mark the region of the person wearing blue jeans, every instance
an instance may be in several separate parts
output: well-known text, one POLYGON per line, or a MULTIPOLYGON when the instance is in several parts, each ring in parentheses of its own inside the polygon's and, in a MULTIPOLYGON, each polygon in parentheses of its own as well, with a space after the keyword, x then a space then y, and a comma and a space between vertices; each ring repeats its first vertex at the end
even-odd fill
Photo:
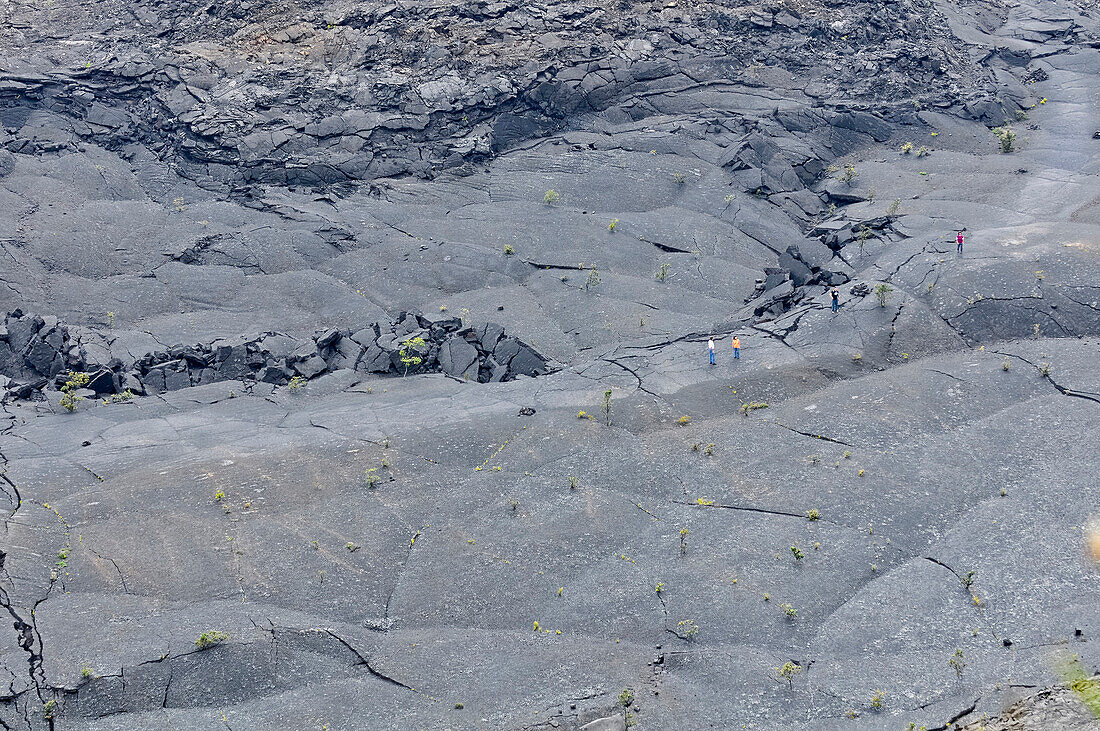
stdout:
POLYGON ((739 338, 734 334, 732 341, 733 350, 734 354, 734 359, 739 361, 740 355, 740 346, 741 344, 739 338))
POLYGON ((709 364, 713 366, 716 365, 715 344, 712 337, 708 341, 709 360, 709 364))
POLYGON ((838 289, 834 287, 831 292, 831 309, 833 313, 838 312, 839 308, 839 294, 838 289))

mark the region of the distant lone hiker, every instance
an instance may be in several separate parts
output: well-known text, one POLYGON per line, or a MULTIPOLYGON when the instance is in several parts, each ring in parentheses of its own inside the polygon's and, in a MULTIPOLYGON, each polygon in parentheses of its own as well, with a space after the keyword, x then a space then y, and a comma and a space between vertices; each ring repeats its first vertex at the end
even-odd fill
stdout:
POLYGON ((715 344, 713 338, 710 338, 708 341, 709 361, 710 365, 714 366, 716 363, 715 344))
POLYGON ((837 288, 833 287, 831 291, 831 309, 833 313, 838 312, 839 308, 839 292, 837 288))
POLYGON ((734 360, 739 360, 740 356, 740 350, 741 342, 738 337, 734 335, 732 340, 732 344, 734 356, 734 360))
POLYGON ((963 251, 964 236, 962 231, 958 231, 956 238, 957 248, 957 254, 961 255, 963 251))

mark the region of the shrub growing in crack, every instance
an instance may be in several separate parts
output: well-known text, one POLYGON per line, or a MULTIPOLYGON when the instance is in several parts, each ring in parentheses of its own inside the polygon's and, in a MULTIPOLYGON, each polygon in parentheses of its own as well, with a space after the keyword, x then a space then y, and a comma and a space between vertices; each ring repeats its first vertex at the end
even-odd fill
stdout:
POLYGON ((818 521, 820 518, 820 512, 815 508, 807 511, 806 516, 809 521, 818 521))
POLYGON ((860 257, 864 256, 865 245, 872 235, 872 231, 868 226, 864 225, 859 230, 857 234, 857 244, 859 248, 860 257))
POLYGON ((793 683, 794 677, 802 672, 802 667, 794 662, 788 661, 783 665, 775 669, 776 678, 787 681, 790 689, 793 689, 793 683))
POLYGON ((89 680, 95 677, 94 669, 86 663, 82 665, 80 673, 82 680, 89 680))
POLYGON ((361 546, 352 542, 348 542, 345 547, 348 551, 350 553, 360 550, 361 546))
POLYGON ((85 386, 89 383, 90 377, 89 373, 79 372, 69 372, 69 378, 61 388, 62 394, 59 400, 59 404, 69 412, 74 411, 78 402, 83 401, 84 397, 76 395, 75 391, 85 386))
POLYGON ((588 291, 600 284, 601 280, 598 270, 593 267, 589 272, 584 285, 585 290, 588 291))
POLYGON ((885 308, 890 295, 894 290, 893 286, 883 283, 879 283, 874 289, 874 291, 880 307, 885 308))
POLYGON ((368 489, 372 489, 376 488, 382 478, 377 473, 379 468, 370 468, 365 471, 365 479, 368 489))
POLYGON ((848 162, 844 167, 844 171, 840 176, 840 180, 850 185, 858 178, 858 172, 854 164, 848 162))
POLYGON ((634 700, 634 692, 629 688, 625 688, 619 695, 619 701, 622 707, 626 708, 633 704, 634 700))
POLYGON ((747 403, 743 403, 741 407, 741 412, 743 416, 747 416, 751 412, 756 410, 768 408, 769 404, 766 402, 758 402, 755 401, 747 403))
POLYGON ((948 660, 948 664, 956 673, 957 677, 961 679, 964 669, 967 665, 964 655, 961 649, 956 649, 954 653, 948 660))
POLYGON ((901 153, 906 155, 911 153, 913 148, 913 144, 908 141, 902 145, 900 149, 901 153))
POLYGON ((228 633, 216 630, 209 630, 201 633, 195 642, 199 650, 204 650, 228 640, 230 636, 228 633))
POLYGON ((699 629, 696 623, 691 619, 687 619, 681 620, 677 623, 677 635, 684 639, 691 641, 697 636, 699 629))
POLYGON ((658 594, 662 593, 665 589, 665 583, 658 581, 655 587, 655 592, 658 594))
POLYGON ((888 207, 886 212, 888 216, 893 216, 897 215, 900 209, 901 203, 901 198, 897 198, 892 201, 888 207))
POLYGON ((423 358, 419 355, 418 351, 422 348, 426 348, 426 341, 421 337, 418 336, 407 339, 399 350, 400 361, 405 367, 403 376, 407 374, 410 366, 418 366, 423 362, 423 358))
POLYGON ((687 551, 687 538, 690 534, 690 530, 685 527, 680 529, 679 533, 680 547, 680 555, 685 555, 687 551))
POLYGON ((1008 125, 994 128, 991 130, 998 139, 1000 143, 1001 153, 1009 153, 1013 152, 1017 136, 1014 130, 1008 125))

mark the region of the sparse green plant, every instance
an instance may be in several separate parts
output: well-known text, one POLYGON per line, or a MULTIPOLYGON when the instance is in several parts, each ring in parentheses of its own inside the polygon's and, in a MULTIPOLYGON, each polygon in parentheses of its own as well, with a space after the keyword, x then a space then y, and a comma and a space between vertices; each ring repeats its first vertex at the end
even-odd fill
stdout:
POLYGON ((894 290, 894 288, 888 284, 880 283, 874 287, 874 291, 880 307, 886 307, 887 302, 890 295, 894 290))
POLYGON ((929 155, 931 151, 927 146, 921 146, 916 153, 917 157, 924 157, 929 155))
POLYGON ((419 354, 419 350, 426 347, 426 342, 422 337, 418 336, 406 339, 399 350, 399 355, 401 363, 406 367, 403 375, 407 375, 410 366, 418 366, 423 362, 423 358, 419 354))
POLYGON ((999 493, 1001 497, 1006 497, 1008 493, 1006 487, 1001 487, 999 493))
POLYGON ((679 186, 683 186, 686 182, 686 177, 684 173, 680 172, 672 173, 673 181, 679 186))
POLYGON ((378 474, 378 468, 369 468, 365 470, 365 479, 368 489, 375 489, 381 480, 381 478, 378 474))
POLYGON ((1015 111, 1015 117, 1017 121, 1025 121, 1029 119, 1029 114, 1025 110, 1019 109, 1015 111))
POLYGON ((519 505, 518 501, 514 499, 509 499, 509 503, 513 512, 514 513, 518 511, 518 505, 519 505))
POLYGON ((676 420, 677 426, 687 426, 691 421, 691 416, 683 415, 676 420))
POLYGON ((692 446, 692 451, 695 452, 699 452, 701 448, 701 443, 693 443, 692 446))
POLYGON ((590 290, 600 284, 601 278, 597 269, 593 267, 589 272, 586 279, 584 287, 586 291, 590 290))
POLYGON ((356 551, 360 550, 361 546, 351 541, 347 542, 345 547, 348 552, 353 553, 356 551))
POLYGON ((687 549, 687 538, 690 534, 690 530, 685 527, 680 529, 679 533, 680 547, 680 555, 686 555, 687 549))
POLYGON ((784 603, 779 606, 784 612, 788 619, 793 619, 797 617, 797 610, 789 603, 784 603))
POLYGON ((619 701, 621 706, 625 708, 633 704, 634 700, 634 692, 629 688, 625 688, 619 695, 619 701))
POLYGON ((852 360, 858 363, 862 361, 863 357, 861 353, 856 353, 852 355, 852 360))
POLYGON ((912 152, 913 146, 912 142, 907 141, 902 145, 900 149, 903 154, 909 154, 912 152))
POLYGON ((870 704, 872 708, 877 710, 882 709, 886 695, 884 690, 877 690, 872 693, 870 704))
POLYGON ((677 627, 677 634, 683 638, 690 640, 694 639, 698 633, 699 629, 696 623, 691 619, 686 619, 678 622, 677 627))
POLYGON ((1003 371, 1009 371, 1011 366, 1010 362, 1008 358, 1005 358, 1001 365, 1003 371))
POLYGON ((1051 368, 1049 363, 1043 362, 1038 368, 1039 374, 1045 377, 1049 377, 1051 372, 1051 368))
POLYGON ((124 403, 132 400, 135 395, 131 389, 126 389, 119 394, 115 394, 110 397, 112 402, 124 403))
POLYGON ((655 593, 659 594, 665 590, 665 583, 658 581, 655 587, 655 593))
POLYGON ((1062 658, 1058 661, 1056 669, 1064 684, 1073 692, 1076 697, 1096 718, 1100 720, 1100 680, 1096 677, 1091 677, 1083 665, 1079 656, 1075 653, 1066 658, 1062 658))
POLYGON ((861 258, 864 254, 865 245, 872 235, 872 230, 867 225, 863 225, 857 233, 857 244, 859 248, 861 258))
POLYGON ((75 410, 77 403, 84 400, 84 396, 79 396, 74 392, 88 385, 90 378, 90 374, 82 372, 70 372, 67 380, 61 388, 62 395, 59 400, 59 404, 68 411, 71 412, 75 410))
POLYGON ((900 209, 901 203, 901 198, 895 198, 888 207, 886 212, 888 216, 893 216, 897 214, 900 209))
POLYGON ((569 476, 569 486, 570 490, 575 490, 579 483, 579 479, 575 476, 569 476))
POLYGON ((955 671, 958 678, 962 678, 963 671, 967 664, 963 653, 961 649, 956 649, 954 653, 948 660, 948 665, 955 671))
POLYGON ((858 178, 858 172, 854 164, 848 163, 844 166, 844 170, 839 179, 850 185, 858 178))
POLYGON ((806 516, 809 521, 817 521, 820 519, 820 515, 819 511, 815 508, 808 510, 806 516))
POLYGON ((107 311, 108 325, 109 327, 113 328, 115 323, 116 313, 112 311, 107 311))
POLYGON ((227 640, 231 637, 228 633, 216 630, 208 630, 201 633, 195 642, 199 650, 203 650, 214 646, 227 640))
POLYGON ((454 709, 459 710, 463 709, 465 705, 461 702, 456 702, 454 705, 454 709))
POLYGON ((215 491, 214 499, 216 502, 220 502, 224 500, 226 494, 220 489, 215 491))
POLYGON ((608 230, 611 232, 615 232, 617 228, 618 222, 619 224, 619 219, 615 218, 616 219, 612 219, 608 226, 608 230))
POLYGON ((993 128, 992 132, 999 140, 1002 153, 1010 153, 1014 151, 1017 136, 1014 130, 1009 125, 993 128))
POLYGON ((610 389, 605 390, 601 407, 605 416, 606 426, 612 426, 612 412, 613 408, 612 395, 612 390, 610 389))
POLYGON ((56 716, 58 708, 58 703, 54 698, 45 702, 42 709, 43 718, 51 722, 56 716))
POLYGON ((796 561, 800 561, 805 555, 803 551, 796 545, 790 547, 793 556, 796 561))
POLYGON ((515 254, 515 248, 510 244, 506 244, 503 251, 505 255, 510 256, 515 254))
POLYGON ((820 463, 821 459, 820 455, 816 454, 811 454, 806 458, 809 463, 813 465, 816 465, 820 463))
POLYGON ((83 664, 81 668, 80 674, 82 679, 87 680, 91 679, 95 676, 94 669, 87 664, 83 664))
POLYGON ((741 411, 742 415, 746 416, 751 412, 756 410, 768 408, 769 404, 766 402, 761 402, 751 401, 753 402, 743 403, 741 407, 741 411))
POLYGON ((704 449, 704 454, 708 456, 713 456, 716 445, 713 443, 708 443, 704 449))
POLYGON ((968 589, 972 586, 976 572, 971 570, 963 577, 960 580, 963 586, 968 589))
POLYGON ((727 205, 727 206, 732 203, 736 200, 736 194, 731 193, 725 196, 724 201, 727 205))
POLYGON ((844 459, 850 459, 852 455, 851 451, 845 450, 842 455, 844 459))
POLYGON ((793 683, 794 677, 802 672, 802 667, 794 662, 788 661, 783 665, 775 669, 776 675, 778 679, 787 681, 790 689, 793 689, 793 683))
POLYGON ((660 264, 659 268, 655 274, 655 279, 662 282, 666 281, 670 270, 671 266, 668 262, 664 262, 660 264))
POLYGON ((552 189, 546 191, 543 199, 545 204, 551 205, 559 201, 561 197, 559 193, 552 189))
POLYGON ((305 378, 299 375, 295 375, 297 376, 292 377, 288 383, 288 389, 294 391, 301 389, 308 382, 305 378))
POLYGON ((765 592, 764 594, 763 592, 763 600, 766 602, 770 600, 770 594, 765 592))

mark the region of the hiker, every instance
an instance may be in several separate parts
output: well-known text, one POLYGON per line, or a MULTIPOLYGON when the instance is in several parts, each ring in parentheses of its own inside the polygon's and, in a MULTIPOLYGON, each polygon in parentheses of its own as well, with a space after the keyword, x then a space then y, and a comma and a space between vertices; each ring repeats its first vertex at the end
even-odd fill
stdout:
POLYGON ((831 291, 831 309, 833 313, 838 312, 839 308, 839 292, 837 288, 833 287, 831 291))
POLYGON ((734 356, 734 360, 739 360, 740 356, 740 350, 741 342, 738 337, 734 335, 732 340, 732 344, 734 356))
POLYGON ((709 364, 712 366, 716 365, 715 343, 712 336, 708 341, 709 360, 709 364))
POLYGON ((957 252, 960 256, 963 251, 964 236, 961 230, 957 234, 956 238, 957 248, 957 252))

